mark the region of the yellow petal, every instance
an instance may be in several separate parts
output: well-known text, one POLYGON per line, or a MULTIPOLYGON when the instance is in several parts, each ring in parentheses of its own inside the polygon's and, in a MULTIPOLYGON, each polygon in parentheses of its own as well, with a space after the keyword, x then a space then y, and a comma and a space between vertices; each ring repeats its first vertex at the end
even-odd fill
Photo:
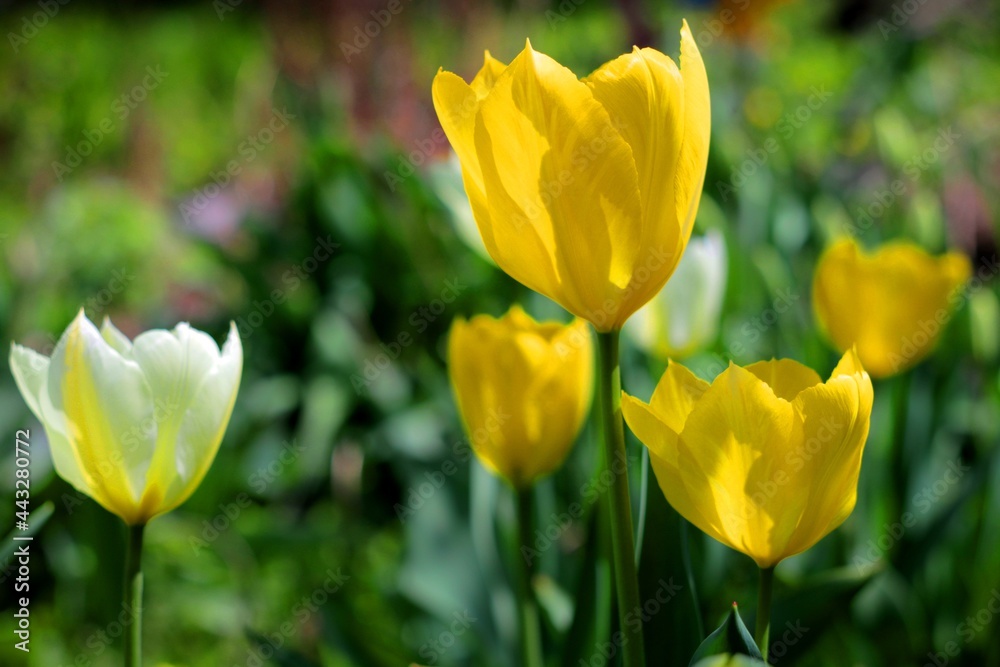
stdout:
POLYGON ((689 470, 682 468, 679 462, 678 433, 655 408, 623 392, 622 401, 623 416, 630 429, 649 451, 650 463, 662 492, 668 501, 680 514, 699 527, 712 525, 718 521, 717 515, 707 506, 701 503, 698 489, 701 479, 692 478, 689 470))
POLYGON ((460 414, 474 450, 485 466, 522 488, 559 467, 566 456, 587 415, 592 395, 593 377, 592 342, 586 322, 577 320, 568 325, 536 322, 515 306, 501 319, 479 316, 467 321, 459 319, 453 324, 448 347, 449 373, 460 414))
POLYGON ((632 52, 607 63, 585 79, 595 97, 606 109, 613 123, 632 150, 637 172, 642 215, 642 248, 654 247, 670 257, 670 266, 656 272, 656 280, 633 278, 634 299, 644 303, 660 290, 680 258, 682 225, 677 216, 674 189, 684 132, 683 81, 675 64, 670 58, 655 50, 634 48, 632 52))
POLYGON ((699 504, 714 509, 715 515, 710 524, 699 528, 726 544, 749 555, 762 567, 769 567, 779 560, 790 536, 776 531, 783 508, 766 494, 784 455, 802 441, 802 424, 792 404, 775 396, 770 387, 750 372, 731 364, 711 385, 689 415, 679 441, 679 467, 692 475, 691 487, 697 483, 699 504))
POLYGON ((750 364, 746 369, 768 384, 776 396, 788 401, 792 400, 803 390, 809 387, 820 384, 822 381, 818 374, 812 369, 791 359, 772 360, 750 364))
POLYGON ((651 398, 650 405, 662 421, 677 433, 682 431, 688 416, 696 403, 708 388, 709 383, 701 379, 684 366, 669 360, 667 368, 657 385, 651 398))
POLYGON ((803 390, 795 400, 795 405, 803 420, 805 433, 802 443, 786 461, 797 488, 787 508, 789 531, 795 531, 788 543, 784 558, 806 550, 840 525, 854 509, 863 452, 868 433, 873 402, 873 390, 870 378, 864 370, 855 352, 851 350, 846 353, 826 383, 803 390))
POLYGON ((488 49, 484 54, 484 64, 474 78, 470 85, 472 89, 476 94, 479 99, 485 98, 492 89, 496 81, 505 69, 508 66, 492 56, 488 49))
POLYGON ((516 280, 552 298, 577 315, 594 321, 595 313, 610 321, 617 317, 621 295, 631 280, 641 240, 641 218, 636 171, 631 149, 615 128, 605 108, 595 100, 589 88, 571 72, 547 56, 533 51, 530 45, 506 69, 482 104, 476 126, 475 141, 490 211, 490 227, 480 224, 485 244, 497 263, 516 280), (612 313, 602 313, 608 301, 613 302, 612 313), (548 257, 537 256, 542 248, 548 257))
POLYGON ((681 223, 681 236, 685 244, 690 235, 698 210, 706 171, 711 131, 711 112, 709 87, 706 70, 699 50, 685 19, 681 32, 680 69, 684 84, 684 131, 674 191, 676 199, 677 218, 681 223))
POLYGON ((783 559, 807 549, 838 526, 853 510, 864 443, 868 434, 872 404, 872 385, 855 351, 847 352, 825 384, 798 364, 784 360, 755 364, 752 370, 731 365, 706 389, 695 383, 696 391, 680 403, 693 402, 693 407, 680 406, 672 415, 669 401, 677 402, 685 375, 672 365, 657 388, 665 400, 658 406, 648 406, 625 394, 622 411, 630 428, 649 449, 652 464, 665 497, 679 513, 715 539, 752 557, 760 567, 772 567, 783 559))
POLYGON ((148 432, 136 426, 155 423, 152 414, 152 395, 136 362, 124 358, 106 342, 99 332, 81 312, 64 336, 65 344, 54 351, 50 371, 50 383, 62 385, 53 394, 53 405, 66 414, 68 440, 75 453, 91 497, 130 524, 142 523, 147 519, 138 504, 152 450, 152 443, 148 432))
POLYGON ((865 254, 852 239, 844 239, 831 246, 820 259, 814 276, 813 299, 817 320, 838 349, 845 351, 855 345, 865 368, 875 377, 886 377, 910 368, 932 351, 959 301, 957 290, 969 277, 971 270, 968 259, 958 253, 949 253, 937 259, 912 243, 898 242, 885 245, 873 255, 865 254))

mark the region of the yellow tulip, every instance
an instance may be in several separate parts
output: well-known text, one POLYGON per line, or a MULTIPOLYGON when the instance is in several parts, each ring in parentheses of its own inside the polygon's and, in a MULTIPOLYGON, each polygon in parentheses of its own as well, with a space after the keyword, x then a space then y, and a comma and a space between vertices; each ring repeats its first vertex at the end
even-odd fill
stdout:
POLYGON ((936 258, 910 242, 895 242, 884 245, 875 254, 867 254, 850 238, 837 242, 825 251, 816 267, 813 285, 813 305, 818 322, 835 346, 842 352, 855 346, 865 368, 875 377, 888 377, 911 367, 928 355, 934 348, 960 297, 958 289, 970 278, 971 268, 968 258, 961 253, 950 252, 936 258))
POLYGON ((514 486, 523 490, 538 478, 556 470, 565 459, 587 415, 593 392, 593 353, 591 337, 585 322, 578 319, 567 325, 554 322, 537 323, 518 306, 514 306, 504 317, 497 319, 481 314, 467 321, 459 317, 452 326, 448 348, 449 373, 459 411, 474 451, 487 468, 507 479, 514 486))
POLYGON ((439 71, 433 82, 433 100, 440 122, 461 163, 465 188, 485 246, 498 265, 514 279, 555 301, 574 314, 592 322, 599 331, 616 330, 662 288, 674 270, 687 244, 698 207, 705 175, 710 132, 709 87, 701 56, 685 21, 681 33, 680 67, 656 49, 637 49, 606 64, 583 80, 548 56, 534 51, 530 44, 507 66, 486 53, 484 65, 470 84, 451 72, 439 71))
POLYGON ((130 341, 106 319, 100 330, 81 311, 61 337, 50 359, 16 343, 11 349, 10 364, 16 383, 30 409, 44 426, 57 474, 130 525, 139 526, 183 503, 199 485, 216 455, 235 401, 242 370, 242 346, 233 324, 221 352, 211 337, 182 323, 171 331, 151 330, 130 341))
POLYGON ((846 353, 825 384, 813 370, 792 360, 773 360, 742 367, 732 364, 709 385, 679 364, 671 362, 647 404, 628 395, 623 395, 623 414, 630 428, 649 450, 651 464, 666 499, 682 516, 715 539, 753 558, 761 568, 769 568, 788 557, 808 549, 842 523, 854 508, 863 449, 868 432, 873 399, 871 380, 853 350, 846 353))

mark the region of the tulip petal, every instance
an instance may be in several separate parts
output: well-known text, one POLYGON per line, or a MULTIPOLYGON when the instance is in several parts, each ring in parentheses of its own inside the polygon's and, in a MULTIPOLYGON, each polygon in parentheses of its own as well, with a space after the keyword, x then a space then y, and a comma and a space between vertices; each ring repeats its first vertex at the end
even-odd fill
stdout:
MULTIPOLYGON (((675 175, 683 141, 684 112, 683 107, 684 84, 676 64, 668 57, 653 49, 636 49, 607 63, 585 79, 597 100, 604 106, 616 128, 631 148, 635 160, 643 217, 643 247, 658 246, 663 252, 673 254, 679 248, 681 228, 675 205, 675 175)), ((662 284, 648 286, 653 294, 662 284)))
POLYGON ((220 446, 234 406, 241 379, 243 359, 242 345, 235 324, 231 323, 230 330, 220 354, 217 347, 210 337, 193 329, 185 336, 182 331, 176 332, 181 341, 187 345, 189 358, 195 358, 204 344, 195 342, 198 334, 211 341, 216 359, 203 375, 184 411, 183 416, 170 457, 161 456, 159 447, 153 466, 163 465, 155 471, 151 471, 151 480, 146 492, 154 498, 163 492, 159 513, 167 512, 184 502, 198 487, 212 464, 220 446))
POLYGON ((109 318, 105 316, 100 331, 102 336, 109 345, 125 358, 131 357, 132 342, 120 331, 114 326, 109 318))
POLYGON ((482 104, 476 124, 475 141, 490 212, 490 227, 480 226, 487 249, 501 267, 519 282, 552 298, 577 315, 594 320, 593 305, 617 300, 634 276, 634 260, 640 250, 641 234, 637 175, 632 152, 586 84, 549 57, 533 51, 529 44, 502 74, 482 104))
MULTIPOLYGON (((524 399, 533 418, 538 425, 532 441, 538 443, 566 443, 565 447, 547 447, 525 448, 524 453, 528 460, 521 463, 523 467, 531 470, 532 478, 556 470, 565 458, 569 447, 585 421, 592 398, 593 378, 593 356, 590 352, 590 332, 585 321, 578 319, 568 326, 552 323, 560 329, 556 337, 544 347, 543 357, 535 362, 538 378, 525 388, 524 399)), ((535 338, 542 339, 536 333, 535 338)))
POLYGON ((718 517, 701 502, 697 489, 698 481, 694 480, 687 470, 682 474, 679 461, 678 434, 655 408, 623 392, 622 399, 623 416, 630 429, 647 448, 650 454, 650 462, 659 485, 667 500, 680 514, 706 532, 714 534, 705 528, 718 522, 718 517))
POLYGON ((689 415, 679 440, 679 468, 692 476, 690 487, 700 491, 699 503, 717 509, 718 518, 709 525, 698 527, 717 539, 753 557, 762 568, 777 563, 790 535, 775 532, 775 516, 780 515, 780 509, 768 492, 785 453, 802 441, 802 424, 792 404, 776 396, 769 386, 747 370, 731 364, 710 386, 689 415))
POLYGON ((537 323, 516 306, 501 320, 479 315, 468 322, 460 318, 453 323, 448 345, 449 373, 459 411, 473 449, 486 467, 507 479, 518 488, 523 488, 539 477, 556 469, 565 458, 589 410, 593 381, 592 342, 587 324, 580 319, 567 326, 555 323, 537 323))
POLYGON ((496 82, 507 66, 506 64, 492 56, 492 55, 487 49, 484 53, 484 64, 471 82, 470 86, 480 100, 485 98, 492 89, 496 82))
POLYGON ((65 413, 68 439, 75 454, 90 495, 102 505, 131 524, 143 522, 145 518, 136 505, 144 482, 152 443, 147 433, 137 426, 152 421, 152 396, 141 370, 135 362, 124 358, 106 342, 97 329, 81 312, 57 344, 50 363, 48 386, 53 407, 65 413))
POLYGON ((787 547, 788 556, 806 550, 840 525, 852 512, 856 502, 857 486, 865 443, 868 436, 874 389, 854 350, 848 350, 827 382, 805 390, 794 401, 804 423, 804 441, 791 462, 797 468, 795 484, 800 489, 796 494, 801 500, 802 520, 798 523, 794 537, 787 547), (802 488, 810 490, 807 494, 800 493, 802 488))
POLYGON ((481 197, 483 192, 482 177, 475 151, 474 134, 475 120, 481 101, 475 90, 457 75, 442 70, 435 76, 432 86, 432 99, 440 122, 463 168, 463 174, 474 189, 474 193, 481 197))
POLYGON ((971 274, 970 263, 964 255, 952 252, 936 259, 912 243, 898 242, 887 244, 871 255, 865 254, 853 240, 848 238, 837 242, 825 251, 817 266, 813 286, 813 304, 819 323, 837 348, 844 352, 855 345, 867 371, 878 378, 890 376, 912 367, 933 350, 956 305, 955 291, 971 274))
POLYGON ((172 331, 155 330, 144 333, 137 337, 133 345, 133 354, 153 393, 155 445, 142 496, 142 505, 156 514, 168 511, 181 502, 167 506, 167 496, 179 497, 201 470, 201 455, 208 455, 211 462, 219 442, 213 442, 215 431, 200 433, 204 437, 193 441, 184 435, 193 420, 223 419, 223 427, 228 418, 227 406, 235 396, 235 387, 225 387, 221 399, 204 390, 209 378, 218 373, 220 362, 219 348, 211 337, 183 322, 172 331))
POLYGON ((49 396, 47 387, 50 363, 50 359, 25 347, 14 344, 11 349, 10 362, 11 370, 21 394, 32 412, 42 424, 45 430, 54 467, 59 475, 75 488, 86 493, 87 489, 85 479, 66 435, 65 415, 53 408, 49 396))
POLYGON ((711 130, 711 111, 708 79, 703 60, 689 27, 685 19, 681 30, 680 69, 684 84, 684 117, 682 141, 674 189, 677 209, 677 219, 681 227, 681 237, 685 244, 690 235, 700 202, 707 165, 711 130))
POLYGON ((651 398, 650 405, 661 420, 677 433, 682 431, 688 416, 696 403, 708 389, 710 385, 682 365, 669 360, 667 368, 657 385, 651 398))
POLYGON ((762 361, 744 367, 767 384, 778 397, 791 402, 801 391, 809 387, 821 384, 822 380, 814 370, 792 359, 771 360, 767 361, 762 361))
POLYGON ((44 423, 41 407, 41 396, 43 392, 50 363, 49 358, 21 345, 12 344, 9 360, 11 371, 17 385, 30 410, 38 419, 44 423))
POLYGON ((551 414, 549 403, 551 396, 542 397, 541 388, 552 380, 538 372, 545 367, 548 349, 543 340, 526 332, 507 331, 499 320, 478 316, 468 323, 458 320, 453 327, 449 358, 453 360, 449 367, 457 401, 475 450, 488 466, 519 487, 537 475, 539 460, 531 445, 540 442, 545 414, 551 414), (497 415, 505 415, 503 428, 489 428, 489 424, 496 423, 497 415), (478 351, 491 350, 488 357, 478 351))

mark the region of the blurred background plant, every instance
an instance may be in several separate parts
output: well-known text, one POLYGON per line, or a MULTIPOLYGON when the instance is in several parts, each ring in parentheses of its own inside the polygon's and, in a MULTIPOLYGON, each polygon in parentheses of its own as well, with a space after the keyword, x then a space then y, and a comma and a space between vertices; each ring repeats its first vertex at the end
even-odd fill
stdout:
MULTIPOLYGON (((814 548, 778 567, 771 642, 776 665, 1000 664, 1000 620, 989 604, 1000 597, 1000 314, 995 243, 1000 183, 1000 20, 995 3, 882 1, 671 3, 583 0, 551 2, 217 2, 84 5, 51 1, 3 3, 0 95, 0 338, 48 352, 81 304, 94 321, 108 315, 128 334, 185 320, 221 339, 230 320, 238 322, 246 353, 244 380, 229 431, 209 476, 189 502, 148 529, 146 652, 154 665, 516 665, 516 622, 509 577, 519 556, 512 531, 514 512, 495 480, 474 461, 458 423, 444 365, 445 333, 456 315, 500 314, 517 301, 537 318, 566 318, 559 308, 511 281, 477 250, 446 142, 429 104, 430 82, 439 65, 468 76, 477 71, 484 49, 509 60, 530 36, 533 45, 583 74, 638 43, 671 52, 681 16, 690 22, 710 73, 714 134, 697 233, 722 234, 728 251, 728 275, 718 334, 685 362, 708 379, 728 364, 791 356, 828 375, 836 359, 812 322, 810 283, 817 255, 833 238, 850 233, 865 247, 902 236, 936 252, 952 246, 968 254, 978 275, 963 294, 937 352, 903 382, 880 381, 855 513, 844 526, 814 548), (890 456, 897 428, 905 435, 900 461, 890 456)), ((119 665, 122 527, 52 473, 41 433, 5 372, 0 375, 0 433, 32 428, 32 507, 52 502, 51 515, 37 515, 31 579, 32 653, 0 643, 0 664, 43 666, 119 665)), ((654 483, 648 485, 640 578, 643 599, 670 590, 646 621, 650 664, 686 665, 698 644, 698 621, 715 628, 735 601, 753 609, 756 573, 752 563, 694 531, 685 533, 654 483), (685 578, 684 555, 695 563, 693 582, 685 578)), ((602 599, 595 599, 595 516, 559 517, 592 490, 597 435, 588 426, 564 469, 538 486, 537 588, 552 665, 601 664, 602 599)), ((665 363, 627 346, 622 383, 634 395, 648 396, 665 363)), ((0 459, 0 502, 13 518, 13 446, 0 459)), ((15 606, 10 560, 0 570, 3 608, 15 606)))

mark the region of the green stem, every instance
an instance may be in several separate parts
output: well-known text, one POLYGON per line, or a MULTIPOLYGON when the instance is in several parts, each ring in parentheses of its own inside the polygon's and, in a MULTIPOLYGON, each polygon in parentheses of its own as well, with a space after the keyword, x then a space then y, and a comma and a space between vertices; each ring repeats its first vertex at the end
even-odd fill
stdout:
POLYGON ((521 547, 531 545, 533 540, 532 525, 533 512, 532 491, 530 487, 526 489, 516 490, 518 542, 519 577, 518 584, 518 600, 522 664, 525 667, 542 667, 543 663, 538 613, 531 584, 532 568, 527 559, 522 555, 521 547))
POLYGON ((143 576, 141 566, 141 556, 143 540, 144 525, 128 526, 128 538, 125 566, 124 596, 123 605, 131 622, 125 632, 125 667, 142 667, 142 651, 141 644, 142 630, 143 576))
POLYGON ((766 663, 767 662, 769 650, 770 615, 772 595, 774 567, 759 569, 759 591, 756 621, 755 640, 766 663))
POLYGON ((628 479, 628 462, 625 445, 621 406, 621 386, 619 362, 619 331, 597 332, 599 355, 600 400, 604 434, 603 466, 612 473, 609 498, 614 568, 620 631, 625 639, 622 649, 623 667, 644 667, 645 662, 642 625, 629 621, 641 607, 639 593, 633 539, 633 527, 628 479))
POLYGON ((648 504, 649 461, 649 450, 643 446, 641 457, 640 498, 637 525, 635 536, 635 559, 636 567, 639 568, 641 564, 641 555, 644 542, 644 537, 648 504))

